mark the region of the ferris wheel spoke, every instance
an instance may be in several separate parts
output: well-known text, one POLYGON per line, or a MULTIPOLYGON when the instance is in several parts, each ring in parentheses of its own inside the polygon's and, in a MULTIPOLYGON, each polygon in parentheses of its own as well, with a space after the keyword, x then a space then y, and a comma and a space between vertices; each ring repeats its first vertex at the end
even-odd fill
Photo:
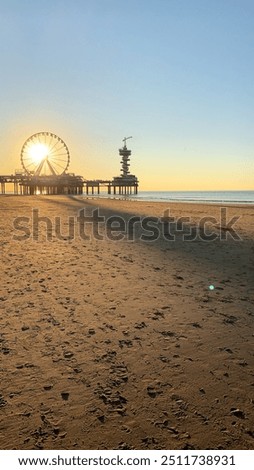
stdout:
POLYGON ((54 148, 58 145, 58 142, 57 142, 48 150, 51 152, 52 152, 54 148))
POLYGON ((65 168, 65 165, 60 164, 56 162, 50 162, 52 166, 55 166, 56 165, 63 169, 65 168))
POLYGON ((50 157, 52 158, 55 158, 59 155, 63 156, 64 155, 67 157, 70 155, 66 152, 62 153, 57 153, 56 155, 52 155, 52 157, 50 153, 50 157))
POLYGON ((28 155, 31 149, 35 144, 35 141, 29 141, 30 142, 27 142, 25 150, 24 148, 24 153, 28 153, 28 155))
POLYGON ((65 148, 66 147, 65 144, 64 144, 61 142, 59 142, 55 150, 53 151, 59 151, 65 148))
POLYGON ((32 141, 33 142, 35 138, 36 140, 36 135, 38 134, 34 134, 34 135, 30 137, 30 139, 26 142, 29 143, 27 142, 32 141))
POLYGON ((66 164, 67 161, 66 158, 64 158, 61 156, 56 155, 56 156, 48 158, 51 160, 49 161, 57 161, 62 162, 66 164))
POLYGON ((42 163, 41 161, 41 166, 42 167, 38 168, 38 172, 35 174, 38 176, 42 175, 43 177, 45 173, 46 175, 46 171, 45 162, 44 160, 42 163), (45 172, 44 170, 45 167, 45 172))
POLYGON ((48 146, 50 152, 51 151, 52 151, 58 143, 58 141, 56 142, 54 142, 54 138, 52 137, 51 141, 48 146))
POLYGON ((35 165, 35 163, 33 162, 29 162, 31 163, 26 164, 26 167, 28 167, 32 165, 36 166, 35 165))
POLYGON ((51 166, 55 168, 56 170, 55 166, 56 168, 56 166, 60 168, 62 172, 65 171, 65 166, 60 165, 54 162, 55 163, 51 163, 51 166))
POLYGON ((54 157, 50 157, 50 160, 56 160, 61 161, 66 163, 66 159, 58 158, 60 157, 56 156, 54 157))
POLYGON ((48 148, 50 149, 52 142, 53 138, 53 134, 50 134, 49 137, 49 143, 47 145, 48 148))
POLYGON ((50 151, 51 154, 56 153, 57 151, 57 153, 66 147, 64 146, 66 145, 62 145, 62 146, 58 148, 57 146, 55 149, 51 150, 50 151))
POLYGON ((32 161, 31 156, 29 155, 27 156, 23 156, 23 161, 32 161))
POLYGON ((27 142, 26 143, 24 147, 24 152, 29 152, 34 145, 38 144, 38 140, 40 145, 41 143, 41 142, 39 134, 34 134, 36 135, 31 136, 27 142))
POLYGON ((35 175, 38 176, 40 175, 42 169, 44 164, 44 160, 42 160, 39 164, 37 168, 35 170, 35 175))
POLYGON ((58 152, 60 150, 65 148, 65 146, 66 145, 62 144, 62 142, 58 142, 54 148, 52 148, 52 152, 58 152), (60 147, 57 145, 60 144, 60 147))
POLYGON ((34 143, 33 141, 30 141, 26 143, 26 147, 25 151, 27 151, 27 149, 28 149, 35 144, 34 143))
POLYGON ((50 162, 48 161, 50 160, 47 160, 47 164, 52 173, 55 175, 57 174, 54 168, 50 162))

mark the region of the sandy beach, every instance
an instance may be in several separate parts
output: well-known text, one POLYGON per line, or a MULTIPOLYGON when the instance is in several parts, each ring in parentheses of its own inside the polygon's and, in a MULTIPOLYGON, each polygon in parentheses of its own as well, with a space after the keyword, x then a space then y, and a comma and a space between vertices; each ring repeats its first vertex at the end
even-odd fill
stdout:
POLYGON ((169 203, 156 203, 61 196, 0 196, 1 233, 0 338, 1 365, 0 412, 0 449, 254 449, 254 206, 231 206, 226 209, 227 221, 238 215, 238 221, 230 228, 221 219, 220 205, 169 203), (68 227, 77 229, 79 212, 84 208, 89 215, 98 207, 100 217, 118 216, 126 224, 131 217, 154 217, 149 221, 150 226, 169 209, 171 218, 190 217, 172 226, 171 241, 165 219, 160 224, 156 240, 141 240, 142 230, 138 222, 130 237, 120 237, 103 222, 99 223, 99 233, 93 231, 93 223, 88 222, 87 233, 83 238, 77 233, 69 238, 68 227), (31 216, 48 218, 32 225, 31 216), (205 233, 199 221, 208 216, 205 233), (183 239, 191 233, 196 235, 193 240, 183 239), (217 234, 213 241, 208 239, 211 234, 217 234))

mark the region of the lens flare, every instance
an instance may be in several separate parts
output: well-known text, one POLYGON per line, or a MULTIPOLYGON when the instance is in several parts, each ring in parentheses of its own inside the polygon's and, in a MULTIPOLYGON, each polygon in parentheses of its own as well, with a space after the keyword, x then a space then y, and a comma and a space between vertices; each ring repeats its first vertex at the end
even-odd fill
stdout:
POLYGON ((30 156, 35 163, 39 163, 47 157, 49 153, 49 148, 45 145, 41 143, 37 143, 37 144, 32 145, 29 151, 30 156))

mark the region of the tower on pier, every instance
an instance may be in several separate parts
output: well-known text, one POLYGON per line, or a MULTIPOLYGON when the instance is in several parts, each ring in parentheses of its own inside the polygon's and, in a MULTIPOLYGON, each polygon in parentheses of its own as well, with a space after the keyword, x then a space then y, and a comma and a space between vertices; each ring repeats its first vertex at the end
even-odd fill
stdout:
POLYGON ((121 170, 122 174, 122 177, 128 177, 129 173, 130 160, 131 150, 127 149, 126 142, 127 139, 133 138, 131 136, 129 137, 125 137, 123 140, 124 144, 123 148, 119 149, 119 153, 122 158, 121 162, 122 166, 121 170))
POLYGON ((130 160, 131 150, 127 149, 126 141, 132 136, 123 138, 124 146, 119 149, 119 154, 122 158, 121 163, 121 176, 114 177, 112 183, 114 193, 115 195, 118 188, 118 194, 132 194, 132 192, 137 195, 138 189, 138 180, 136 176, 131 174, 129 170, 130 164, 130 160))

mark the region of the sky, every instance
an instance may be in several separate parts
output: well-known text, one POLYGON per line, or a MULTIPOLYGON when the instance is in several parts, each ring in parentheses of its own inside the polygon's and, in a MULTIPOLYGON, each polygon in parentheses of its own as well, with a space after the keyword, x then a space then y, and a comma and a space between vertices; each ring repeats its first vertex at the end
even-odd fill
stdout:
POLYGON ((90 179, 108 179, 120 174, 120 158, 118 152, 124 137, 133 136, 127 143, 132 151, 130 172, 138 176, 141 190, 254 190, 254 0, 7 0, 0 0, 0 174, 10 174, 21 167, 20 156, 21 148, 30 135, 42 131, 53 132, 63 139, 70 151, 70 171, 90 179))

